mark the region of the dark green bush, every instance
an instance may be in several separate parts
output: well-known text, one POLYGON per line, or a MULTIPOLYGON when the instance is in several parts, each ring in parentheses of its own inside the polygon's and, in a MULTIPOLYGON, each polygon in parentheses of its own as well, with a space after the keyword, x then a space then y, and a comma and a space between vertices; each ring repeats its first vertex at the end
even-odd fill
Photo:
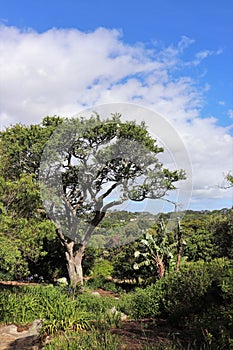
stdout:
POLYGON ((159 315, 168 319, 177 326, 192 328, 194 336, 197 334, 199 339, 206 340, 211 343, 211 349, 229 349, 233 342, 231 335, 233 332, 233 314, 232 310, 233 290, 233 276, 232 261, 224 258, 219 258, 207 263, 202 261, 186 263, 178 272, 172 272, 152 285, 144 289, 139 289, 134 293, 128 295, 124 306, 124 298, 120 303, 123 309, 134 317, 138 318, 143 317, 154 318, 159 315))
POLYGON ((162 291, 159 286, 157 288, 153 285, 144 289, 138 288, 135 291, 125 295, 119 300, 119 304, 118 306, 121 311, 129 315, 133 318, 137 319, 138 318, 152 318, 157 317, 160 313, 159 309, 162 296, 162 291))
POLYGON ((156 283, 155 288, 161 287, 163 291, 163 298, 160 306, 161 312, 168 316, 177 320, 181 317, 182 319, 192 314, 196 314, 204 311, 213 305, 222 305, 226 301, 231 299, 232 291, 230 284, 232 287, 232 263, 230 260, 221 258, 208 263, 202 261, 186 263, 177 274, 177 272, 171 273, 156 283))
MULTIPOLYGON (((190 323, 200 318, 199 316, 205 313, 207 314, 209 310, 219 310, 228 306, 233 298, 233 274, 232 263, 230 260, 221 258, 208 263, 203 261, 194 262, 190 262, 183 265, 179 272, 174 271, 164 277, 154 284, 143 289, 139 289, 122 297, 119 302, 119 306, 120 310, 134 318, 145 318, 143 317, 153 318, 158 316, 167 317, 174 322, 182 325, 186 322, 190 323)), ((102 279, 98 287, 104 287, 104 280, 102 279)), ((225 318, 228 316, 225 313, 225 318)))
POLYGON ((92 289, 96 289, 100 288, 109 291, 111 291, 115 293, 119 292, 121 288, 115 284, 115 282, 108 279, 102 276, 98 276, 100 277, 91 278, 86 282, 86 286, 92 289))

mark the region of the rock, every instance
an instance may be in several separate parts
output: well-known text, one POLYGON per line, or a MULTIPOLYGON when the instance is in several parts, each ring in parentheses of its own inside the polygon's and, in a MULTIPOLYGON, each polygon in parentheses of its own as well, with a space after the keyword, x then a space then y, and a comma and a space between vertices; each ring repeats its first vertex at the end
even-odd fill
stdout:
POLYGON ((116 306, 112 307, 109 311, 112 313, 118 315, 119 313, 121 317, 121 321, 125 321, 127 319, 127 315, 123 313, 118 311, 115 307, 116 306))
POLYGON ((0 326, 0 350, 5 350, 9 349, 16 350, 39 350, 40 346, 40 344, 39 333, 42 325, 42 321, 38 319, 33 322, 33 323, 30 327, 30 328, 19 332, 17 326, 13 324, 6 326, 0 326))
POLYGON ((121 321, 123 321, 127 320, 128 316, 126 314, 122 313, 121 314, 121 321))
POLYGON ((93 295, 99 296, 100 298, 100 293, 96 291, 93 291, 92 294, 93 295))
POLYGON ((19 334, 19 335, 23 333, 24 332, 19 333, 17 330, 17 326, 13 324, 12 324, 10 325, 9 325, 1 327, 0 332, 1 335, 10 335, 14 336, 19 334))
POLYGON ((57 284, 64 285, 68 285, 68 282, 66 277, 62 277, 56 280, 57 284))
POLYGON ((31 336, 35 335, 39 335, 39 333, 42 327, 42 320, 40 319, 36 319, 31 326, 28 331, 28 335, 31 336))
POLYGON ((0 332, 0 334, 5 335, 11 336, 12 335, 14 337, 21 338, 29 336, 39 335, 40 330, 42 326, 42 322, 40 319, 36 319, 33 323, 28 330, 26 330, 19 332, 18 333, 17 326, 13 324, 1 327, 0 332))

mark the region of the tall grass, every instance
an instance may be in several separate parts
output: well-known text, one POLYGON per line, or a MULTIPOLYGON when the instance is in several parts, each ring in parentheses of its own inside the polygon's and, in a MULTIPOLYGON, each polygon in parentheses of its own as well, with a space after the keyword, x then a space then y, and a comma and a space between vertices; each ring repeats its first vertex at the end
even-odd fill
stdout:
POLYGON ((96 296, 84 293, 79 295, 74 298, 69 294, 69 290, 59 287, 47 286, 7 287, 0 287, 0 323, 8 324, 12 323, 24 325, 32 323, 36 319, 41 319, 43 322, 42 332, 49 334, 53 334, 59 330, 65 331, 71 330, 89 329, 94 320, 99 319, 103 316, 106 311, 115 305, 113 298, 100 298, 96 296))
POLYGON ((51 342, 45 346, 45 350, 90 350, 88 349, 97 350, 115 350, 119 349, 119 344, 120 342, 118 337, 112 334, 108 331, 103 332, 98 330, 93 330, 90 332, 84 333, 78 332, 80 333, 69 332, 57 336, 53 338, 51 342))

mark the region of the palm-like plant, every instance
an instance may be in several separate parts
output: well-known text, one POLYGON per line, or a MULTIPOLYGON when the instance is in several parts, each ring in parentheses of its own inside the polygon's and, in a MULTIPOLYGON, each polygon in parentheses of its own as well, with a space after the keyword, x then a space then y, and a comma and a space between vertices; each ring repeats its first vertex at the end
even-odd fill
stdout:
POLYGON ((156 229, 151 229, 145 232, 142 240, 141 241, 144 251, 140 251, 138 250, 134 252, 135 258, 143 257, 143 261, 134 264, 134 269, 138 269, 143 266, 149 266, 153 271, 156 266, 157 273, 159 278, 163 277, 165 273, 165 266, 170 267, 175 265, 174 257, 172 251, 175 247, 175 243, 170 243, 166 226, 163 220, 158 224, 156 229))

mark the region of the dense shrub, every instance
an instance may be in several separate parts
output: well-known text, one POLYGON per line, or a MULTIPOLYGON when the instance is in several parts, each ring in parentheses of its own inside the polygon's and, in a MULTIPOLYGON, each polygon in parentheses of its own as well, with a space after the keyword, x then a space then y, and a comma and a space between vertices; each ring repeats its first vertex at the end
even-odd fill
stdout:
POLYGON ((99 288, 116 293, 120 291, 121 290, 120 286, 117 286, 115 282, 106 278, 102 276, 98 276, 100 277, 91 278, 87 280, 86 285, 88 287, 92 289, 97 289, 99 288))
POLYGON ((120 302, 121 310, 136 318, 144 318, 142 317, 154 318, 159 315, 168 319, 177 326, 184 326, 191 327, 198 337, 204 339, 208 338, 212 345, 211 349, 228 349, 233 342, 231 335, 233 332, 233 314, 232 310, 233 290, 233 276, 232 261, 221 258, 208 263, 201 261, 184 264, 179 272, 172 272, 154 284, 143 289, 139 289, 122 298, 120 302))
MULTIPOLYGON (((12 244, 12 240, 7 237, 6 237, 0 233, 0 262, 1 260, 0 269, 0 280, 13 280, 17 278, 22 278, 22 276, 26 275, 29 273, 28 266, 27 262, 23 259, 20 249, 14 244, 12 244)), ((0 217, 0 226, 3 225, 3 224, 0 217)))
POLYGON ((229 299, 232 293, 231 289, 232 283, 232 264, 230 260, 224 259, 216 259, 208 263, 202 261, 186 263, 178 273, 172 272, 163 279, 154 284, 156 289, 160 286, 163 291, 163 298, 161 301, 160 309, 162 313, 176 319, 183 318, 191 314, 195 314, 207 309, 213 305, 222 305, 225 301, 229 299))
POLYGON ((101 298, 95 295, 92 295, 88 293, 84 293, 79 295, 76 299, 75 304, 78 309, 91 313, 96 316, 106 311, 116 305, 116 301, 114 298, 110 297, 101 297, 101 298))
POLYGON ((93 277, 97 277, 101 276, 106 278, 111 276, 113 270, 113 266, 112 266, 111 262, 106 259, 99 258, 95 260, 95 263, 92 270, 91 276, 93 277))
POLYGON ((123 312, 129 315, 133 318, 137 319, 138 318, 155 318, 160 314, 160 310, 159 310, 162 297, 162 291, 159 285, 157 289, 154 284, 144 289, 138 288, 135 291, 125 295, 119 300, 118 308, 123 312))

